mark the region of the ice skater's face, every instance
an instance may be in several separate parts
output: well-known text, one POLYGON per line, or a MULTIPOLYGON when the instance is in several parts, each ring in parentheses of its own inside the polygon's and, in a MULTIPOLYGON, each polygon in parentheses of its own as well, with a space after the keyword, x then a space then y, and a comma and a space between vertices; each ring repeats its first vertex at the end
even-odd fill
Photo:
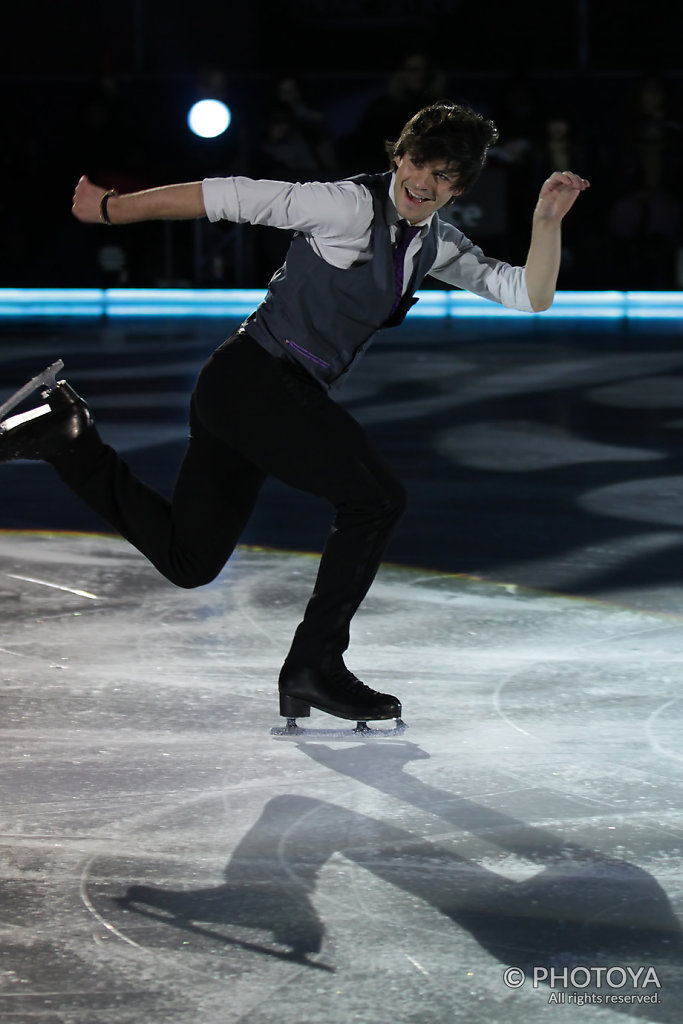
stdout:
POLYGON ((444 160, 416 161, 408 153, 400 157, 395 157, 396 173, 394 188, 394 201, 400 216, 412 224, 420 223, 445 205, 462 191, 457 185, 457 172, 449 168, 444 160))

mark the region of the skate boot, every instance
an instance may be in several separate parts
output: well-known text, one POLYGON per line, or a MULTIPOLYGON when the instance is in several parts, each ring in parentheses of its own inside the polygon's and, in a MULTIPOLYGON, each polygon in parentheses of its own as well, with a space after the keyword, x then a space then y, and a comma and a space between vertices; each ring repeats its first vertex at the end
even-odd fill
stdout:
POLYGON ((287 718, 287 731, 296 731, 296 717, 310 717, 311 707, 342 719, 356 721, 356 732, 368 731, 367 721, 397 719, 397 726, 403 727, 401 720, 402 707, 400 701, 394 696, 375 691, 359 680, 341 661, 338 665, 313 668, 309 666, 290 667, 286 662, 280 674, 279 687, 280 715, 287 718))
POLYGON ((85 403, 64 380, 57 381, 56 375, 64 366, 60 359, 27 383, 0 407, 0 462, 23 459, 48 460, 67 448, 94 423, 85 403), (44 404, 15 415, 3 418, 24 402, 38 388, 44 404))

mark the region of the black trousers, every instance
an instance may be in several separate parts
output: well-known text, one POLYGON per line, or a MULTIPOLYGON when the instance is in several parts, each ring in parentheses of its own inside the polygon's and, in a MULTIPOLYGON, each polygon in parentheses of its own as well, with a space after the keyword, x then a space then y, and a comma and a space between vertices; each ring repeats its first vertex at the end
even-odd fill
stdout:
POLYGON ((331 399, 324 388, 297 365, 270 355, 244 333, 234 334, 214 353, 200 373, 191 401, 189 442, 170 503, 134 476, 122 458, 91 429, 53 463, 63 480, 175 585, 190 588, 210 582, 222 569, 237 544, 267 474, 299 489, 326 498, 335 509, 332 528, 325 545, 314 590, 288 656, 290 664, 335 664, 349 645, 349 623, 374 579, 387 539, 405 507, 405 490, 351 415, 331 399))

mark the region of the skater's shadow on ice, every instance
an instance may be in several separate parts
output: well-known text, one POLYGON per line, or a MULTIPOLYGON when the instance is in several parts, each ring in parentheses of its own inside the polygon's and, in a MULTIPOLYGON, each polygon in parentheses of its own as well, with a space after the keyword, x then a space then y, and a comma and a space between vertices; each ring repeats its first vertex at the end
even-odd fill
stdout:
MULTIPOLYGON (((652 875, 633 864, 574 843, 491 808, 426 783, 404 770, 409 762, 429 757, 411 742, 393 742, 378 748, 368 744, 342 748, 300 742, 299 749, 318 763, 446 821, 470 840, 483 840, 485 848, 469 858, 374 822, 375 837, 363 847, 348 839, 343 854, 393 884, 421 898, 468 930, 475 939, 502 964, 519 966, 529 977, 538 969, 561 971, 581 966, 646 968, 639 977, 644 983, 649 965, 655 966, 662 1002, 614 1004, 610 1007, 656 1021, 677 1020, 683 992, 680 969, 683 958, 683 931, 664 890, 652 875), (524 879, 514 879, 521 868, 524 879), (494 862, 498 871, 485 865, 494 862), (395 836, 392 850, 390 832, 395 836)), ((658 990, 654 981, 641 989, 633 988, 631 974, 625 987, 606 990, 632 994, 638 991, 656 999, 658 990)), ((585 975, 577 970, 578 988, 585 975)), ((621 973, 612 974, 618 986, 621 973)), ((348 836, 354 835, 347 821, 348 836)))
POLYGON ((306 828, 299 830, 296 816, 300 808, 285 797, 267 804, 260 818, 239 843, 226 867, 224 884, 200 889, 174 889, 143 885, 130 886, 124 897, 114 900, 123 909, 212 940, 213 944, 223 944, 329 971, 330 966, 309 959, 309 955, 320 951, 325 929, 310 899, 315 890, 317 872, 329 854, 322 857, 314 844, 307 848, 311 838, 306 828), (287 842, 285 856, 280 851, 285 837, 294 825, 293 842, 287 842), (224 928, 233 929, 228 936, 224 928))
MULTIPOLYGON (((135 885, 121 902, 129 909, 199 932, 198 922, 245 926, 270 934, 283 953, 264 944, 238 942, 243 947, 327 969, 307 957, 321 950, 325 928, 313 903, 320 871, 336 853, 405 892, 424 901, 468 931, 500 964, 517 966, 530 975, 540 968, 571 971, 575 967, 656 967, 662 1002, 611 1006, 651 1020, 668 1021, 683 997, 683 984, 678 977, 683 956, 683 932, 664 891, 650 874, 631 863, 582 847, 488 807, 426 783, 404 770, 408 762, 429 757, 413 743, 397 741, 385 744, 362 743, 340 749, 317 743, 298 743, 302 753, 322 765, 447 822, 454 829, 453 838, 467 844, 468 856, 372 817, 315 798, 287 795, 271 799, 226 866, 224 886, 190 891, 135 885)), ((627 987, 617 991, 656 997, 658 990, 651 978, 645 988, 634 989, 630 974, 627 987)), ((401 912, 401 928, 409 928, 408 908, 401 912)))

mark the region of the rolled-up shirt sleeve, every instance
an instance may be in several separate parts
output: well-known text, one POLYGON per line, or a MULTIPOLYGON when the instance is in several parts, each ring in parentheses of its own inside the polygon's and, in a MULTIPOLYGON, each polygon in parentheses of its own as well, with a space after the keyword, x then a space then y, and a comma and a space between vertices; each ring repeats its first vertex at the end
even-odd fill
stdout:
POLYGON ((202 184, 204 203, 208 219, 215 222, 223 219, 238 223, 249 223, 299 231, 321 237, 333 238, 339 243, 349 240, 356 240, 368 232, 372 215, 372 199, 366 188, 350 181, 296 183, 238 177, 204 179, 202 184))
POLYGON ((431 276, 452 286, 467 290, 479 296, 499 303, 507 307, 526 312, 533 312, 526 283, 524 267, 511 265, 505 262, 484 255, 483 251, 454 226, 441 222, 439 226, 439 245, 435 262, 430 271, 431 276))

